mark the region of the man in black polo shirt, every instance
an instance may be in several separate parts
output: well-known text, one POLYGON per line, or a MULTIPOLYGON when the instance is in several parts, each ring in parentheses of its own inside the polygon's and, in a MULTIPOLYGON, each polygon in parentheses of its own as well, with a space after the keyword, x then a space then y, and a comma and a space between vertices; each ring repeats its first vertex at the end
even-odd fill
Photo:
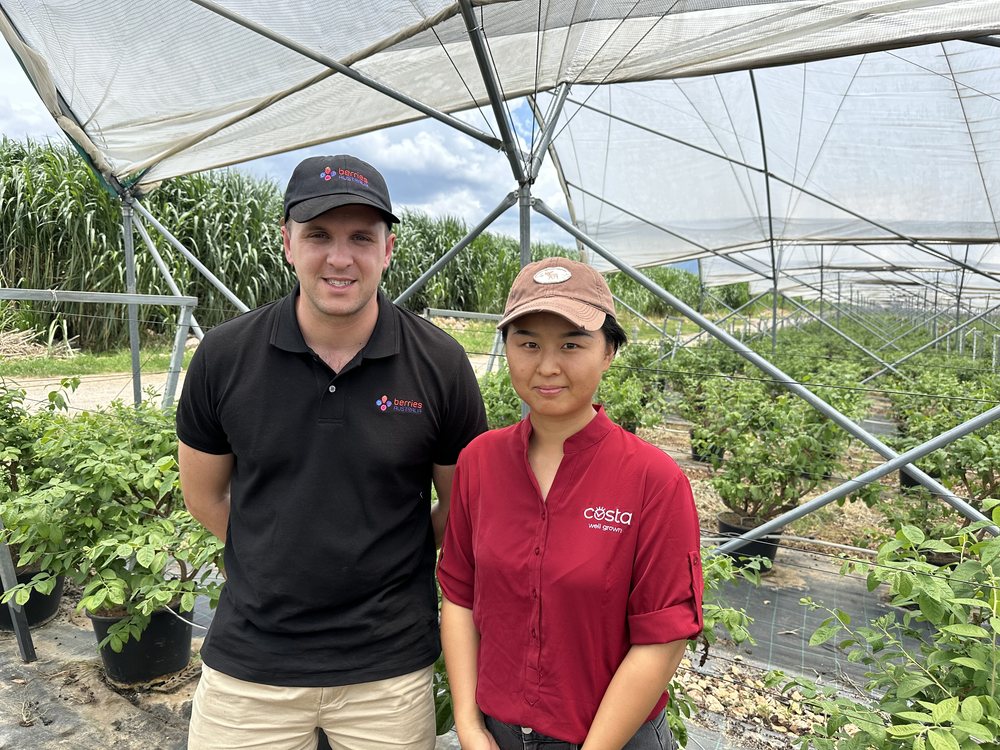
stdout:
POLYGON ((394 248, 392 205, 382 176, 370 164, 344 155, 308 158, 296 167, 285 193, 284 252, 299 281, 291 295, 220 325, 207 334, 188 369, 177 417, 182 490, 190 513, 225 542, 226 585, 202 651, 204 667, 192 710, 189 750, 257 747, 271 750, 316 748, 316 727, 325 731, 333 748, 434 748, 432 666, 439 652, 434 574, 436 541, 442 536, 457 453, 485 427, 485 414, 474 373, 461 347, 445 333, 389 301, 377 288, 394 248), (431 508, 432 481, 440 500, 431 508))

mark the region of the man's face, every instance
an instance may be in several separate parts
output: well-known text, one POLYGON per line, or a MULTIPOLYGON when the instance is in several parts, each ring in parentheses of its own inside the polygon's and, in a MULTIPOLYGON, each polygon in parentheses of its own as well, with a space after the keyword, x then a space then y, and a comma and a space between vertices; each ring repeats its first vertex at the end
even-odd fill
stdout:
POLYGON ((301 286, 299 314, 309 316, 317 322, 346 321, 377 305, 376 294, 383 271, 388 267, 395 239, 381 213, 368 205, 351 204, 330 210, 307 222, 300 223, 289 220, 282 229, 285 256, 294 269, 301 286))

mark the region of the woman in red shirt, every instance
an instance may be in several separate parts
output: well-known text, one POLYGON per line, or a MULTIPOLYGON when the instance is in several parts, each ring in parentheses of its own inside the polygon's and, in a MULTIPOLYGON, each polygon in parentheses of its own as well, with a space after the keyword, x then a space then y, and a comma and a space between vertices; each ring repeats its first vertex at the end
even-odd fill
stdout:
POLYGON ((603 277, 587 265, 558 257, 527 265, 514 281, 501 322, 512 384, 531 411, 519 424, 478 436, 459 456, 438 576, 444 596, 441 627, 458 736, 464 750, 560 749, 611 750, 676 747, 664 717, 665 690, 683 655, 686 643, 702 630, 702 584, 698 522, 688 480, 669 456, 611 422, 592 398, 626 335, 615 319, 613 298, 603 277))

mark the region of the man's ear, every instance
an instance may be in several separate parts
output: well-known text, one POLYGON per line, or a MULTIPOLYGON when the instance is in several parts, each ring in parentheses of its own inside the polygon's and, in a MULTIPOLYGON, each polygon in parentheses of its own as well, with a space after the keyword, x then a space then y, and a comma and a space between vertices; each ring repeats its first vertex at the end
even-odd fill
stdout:
POLYGON ((294 264, 292 259, 290 243, 291 241, 291 229, 290 222, 285 222, 283 219, 280 229, 282 238, 284 254, 287 262, 294 268, 294 264))
POLYGON ((385 252, 385 256, 382 268, 384 270, 388 268, 394 248, 394 244, 396 239, 396 235, 392 233, 389 233, 386 239, 385 252))

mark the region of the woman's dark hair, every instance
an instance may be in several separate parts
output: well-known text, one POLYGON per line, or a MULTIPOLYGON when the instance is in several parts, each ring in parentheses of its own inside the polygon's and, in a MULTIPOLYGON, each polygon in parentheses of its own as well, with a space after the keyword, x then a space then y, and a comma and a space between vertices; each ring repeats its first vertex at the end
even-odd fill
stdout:
POLYGON ((612 345, 615 353, 617 353, 621 346, 625 345, 628 340, 627 334, 614 317, 607 315, 601 329, 608 343, 612 345))
MULTIPOLYGON (((626 333, 618 323, 614 317, 610 315, 606 315, 605 320, 600 330, 603 332, 607 343, 611 345, 616 354, 622 345, 627 343, 628 338, 626 333)), ((509 324, 501 330, 502 341, 506 343, 508 332, 510 326, 509 324)))

